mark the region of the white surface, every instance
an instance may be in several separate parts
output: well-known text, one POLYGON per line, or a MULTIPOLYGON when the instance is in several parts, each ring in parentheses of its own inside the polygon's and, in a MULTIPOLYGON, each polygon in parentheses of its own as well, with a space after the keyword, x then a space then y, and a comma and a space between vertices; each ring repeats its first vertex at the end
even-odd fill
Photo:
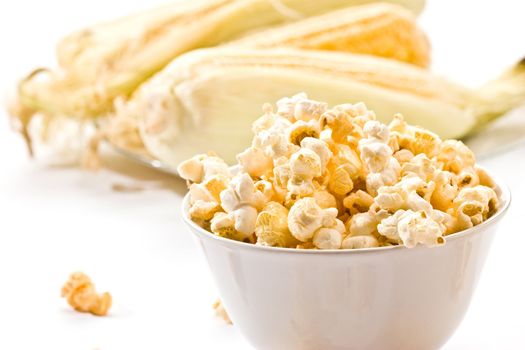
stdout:
MULTIPOLYGON (((184 184, 180 181, 135 168, 133 178, 122 173, 128 165, 113 159, 111 169, 94 174, 74 169, 49 168, 28 159, 21 139, 9 131, 6 119, 0 119, 0 235, 0 349, 121 349, 138 348, 161 349, 250 349, 234 327, 229 327, 213 317, 211 306, 217 295, 203 258, 179 218, 179 207, 184 184), (59 296, 61 286, 70 272, 80 269, 92 276, 100 290, 108 290, 115 296, 111 317, 99 318, 73 312, 59 296), (121 193, 111 190, 113 183, 135 183, 139 180, 154 188, 141 192, 121 193)), ((523 330, 525 307, 525 283, 522 277, 525 262, 523 224, 525 205, 525 189, 522 178, 525 171, 525 145, 482 163, 510 185, 515 200, 495 242, 470 309, 462 324, 444 349, 524 349, 525 345, 523 330)), ((525 54, 525 49, 519 39, 525 31, 524 6, 521 1, 430 0, 421 21, 433 41, 435 70, 467 85, 475 85, 490 78, 525 54)), ((14 80, 34 67, 52 63, 54 43, 63 33, 101 18, 109 18, 159 1, 58 1, 21 0, 0 2, 0 79, 1 89, 11 86, 14 80)))

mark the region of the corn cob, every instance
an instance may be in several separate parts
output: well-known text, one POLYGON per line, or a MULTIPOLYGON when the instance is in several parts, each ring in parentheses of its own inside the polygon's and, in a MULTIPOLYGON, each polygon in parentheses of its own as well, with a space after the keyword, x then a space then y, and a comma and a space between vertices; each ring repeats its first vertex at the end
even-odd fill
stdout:
POLYGON ((255 48, 293 47, 297 48, 342 51, 380 56, 410 63, 423 67, 427 67, 430 60, 430 47, 428 39, 415 22, 415 16, 409 11, 398 5, 383 3, 378 3, 353 7, 335 11, 329 13, 249 35, 226 45, 233 46, 255 48))
MULTIPOLYGON (((57 71, 39 70, 22 81, 19 87, 19 102, 32 110, 47 114, 89 118, 96 117, 112 110, 114 97, 130 95, 137 86, 166 65, 176 56, 192 49, 210 46, 235 38, 248 31, 320 14, 348 6, 366 3, 373 0, 210 0, 203 2, 182 4, 178 3, 112 22, 99 25, 70 35, 59 44, 57 54, 61 69, 57 71)), ((424 0, 389 0, 404 5, 417 13, 424 6, 424 0)), ((28 120, 22 120, 23 127, 27 126, 28 120)))
POLYGON ((434 131, 445 138, 460 137, 467 134, 477 126, 504 113, 525 100, 525 71, 523 62, 500 79, 490 83, 478 91, 468 89, 433 75, 424 69, 395 61, 372 56, 333 52, 289 49, 264 50, 260 49, 217 48, 193 51, 177 59, 140 88, 130 101, 116 111, 118 117, 136 119, 144 142, 149 153, 171 166, 198 152, 214 151, 231 163, 236 154, 250 143, 250 125, 260 114, 260 105, 303 91, 313 99, 327 102, 331 105, 363 101, 381 117, 386 118, 400 112, 410 124, 417 124, 434 131))

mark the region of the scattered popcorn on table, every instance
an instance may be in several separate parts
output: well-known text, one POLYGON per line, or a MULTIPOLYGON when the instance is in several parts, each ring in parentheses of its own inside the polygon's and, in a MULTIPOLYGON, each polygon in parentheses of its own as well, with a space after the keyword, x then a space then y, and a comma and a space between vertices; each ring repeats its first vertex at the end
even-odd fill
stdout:
POLYGON ((219 236, 265 246, 304 249, 356 249, 400 245, 410 248, 419 244, 433 246, 444 244, 447 235, 478 225, 494 214, 498 206, 498 198, 494 190, 494 182, 484 170, 476 166, 474 154, 461 141, 451 140, 442 141, 436 134, 419 127, 408 125, 398 113, 389 125, 381 124, 363 103, 338 105, 330 110, 326 103, 310 100, 303 92, 290 98, 286 97, 278 101, 276 112, 270 104, 263 105, 263 116, 253 123, 254 138, 251 146, 237 156, 238 165, 230 168, 216 155, 198 155, 180 164, 177 171, 188 183, 190 191, 189 215, 199 225, 219 236))
POLYGON ((61 296, 67 298, 67 302, 77 311, 82 312, 88 312, 94 315, 101 316, 105 316, 108 312, 112 304, 112 298, 109 293, 97 294, 94 285, 88 276, 81 272, 76 272, 71 274, 68 280, 62 288, 61 292, 61 296))
POLYGON ((228 315, 226 310, 223 305, 221 300, 219 299, 215 301, 213 305, 213 310, 214 308, 217 317, 219 317, 224 320, 227 324, 231 325, 233 323, 232 322, 228 315))

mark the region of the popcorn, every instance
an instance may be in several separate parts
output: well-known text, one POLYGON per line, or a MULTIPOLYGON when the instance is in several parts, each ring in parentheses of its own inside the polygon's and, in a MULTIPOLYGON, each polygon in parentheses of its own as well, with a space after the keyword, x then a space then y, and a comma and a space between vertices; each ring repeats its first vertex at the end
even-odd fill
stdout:
POLYGON ((302 121, 304 120, 299 120, 291 125, 287 130, 288 140, 291 144, 295 145, 299 145, 304 138, 309 137, 318 138, 320 135, 320 130, 319 123, 315 120, 311 120, 308 122, 302 121))
POLYGON ((337 208, 338 204, 336 199, 335 196, 326 190, 321 190, 319 191, 315 191, 313 195, 313 197, 316 201, 317 204, 323 209, 333 208, 337 208))
POLYGON ((221 158, 214 156, 204 154, 200 154, 189 159, 183 162, 177 167, 177 171, 182 178, 192 182, 199 183, 209 178, 214 175, 218 175, 231 176, 230 171, 228 166, 221 158))
POLYGON ((255 233, 257 237, 257 244, 266 246, 285 247, 296 245, 298 242, 291 234, 288 228, 288 209, 279 203, 270 201, 258 215, 256 223, 255 233))
POLYGON ((260 180, 254 183, 254 185, 256 190, 260 192, 264 197, 264 201, 267 202, 272 201, 273 199, 276 195, 273 184, 270 182, 266 180, 260 180))
POLYGON ((357 249, 401 245, 413 247, 419 244, 431 246, 443 244, 447 235, 477 225, 490 217, 497 210, 498 202, 494 182, 484 170, 476 166, 474 155, 461 141, 442 140, 435 134, 419 127, 408 125, 400 115, 396 115, 388 126, 377 121, 374 113, 363 104, 341 104, 329 110, 326 103, 310 100, 302 93, 278 101, 276 113, 270 103, 263 106, 263 115, 253 123, 252 130, 254 134, 251 146, 237 156, 238 165, 230 168, 219 158, 212 154, 196 156, 178 166, 179 174, 188 181, 190 196, 188 212, 192 219, 216 235, 226 238, 265 246, 304 249, 357 249))
POLYGON ((227 176, 220 174, 215 174, 205 181, 201 183, 194 183, 190 185, 189 190, 191 199, 189 213, 192 218, 200 220, 210 220, 214 215, 214 214, 220 210, 220 193, 226 188, 229 178, 227 176))
MULTIPOLYGON (((337 219, 337 209, 333 208, 323 209, 317 204, 314 198, 308 197, 300 200, 295 203, 290 210, 288 217, 288 226, 293 236, 298 240, 302 242, 310 241, 318 232, 321 228, 334 229, 340 236, 344 231, 344 225, 341 221, 337 219)), ((314 243, 318 248, 324 247, 328 245, 332 246, 337 241, 334 237, 336 236, 335 232, 328 232, 324 231, 317 239, 319 246, 314 243)))
POLYGON ((426 215, 424 211, 402 210, 398 210, 393 215, 383 219, 377 227, 379 233, 390 240, 404 244, 408 248, 414 247, 419 243, 430 246, 442 244, 446 241, 443 236, 445 230, 443 226, 426 215))
POLYGON ((319 207, 313 198, 304 198, 295 203, 290 210, 288 217, 288 225, 291 232, 294 237, 303 242, 309 241, 313 236, 316 230, 322 227, 323 215, 323 209, 319 207))
POLYGON ((376 234, 377 230, 377 226, 382 219, 388 216, 388 213, 384 210, 380 210, 376 212, 372 210, 370 211, 353 215, 346 223, 347 231, 348 229, 349 236, 372 236, 376 234))
POLYGON ((374 198, 366 192, 361 190, 357 190, 359 191, 352 193, 348 196, 344 198, 343 203, 344 207, 348 209, 351 215, 356 215, 354 214, 362 213, 368 211, 374 202, 374 198))
POLYGON ((327 167, 329 171, 329 178, 328 187, 330 191, 339 196, 345 196, 351 192, 354 188, 354 181, 357 182, 362 175, 362 165, 360 160, 355 151, 352 150, 349 146, 343 145, 338 145, 336 148, 336 156, 333 156, 327 167))
POLYGON ((388 127, 376 121, 368 121, 364 127, 364 132, 367 137, 359 140, 359 148, 362 160, 369 172, 366 179, 367 189, 370 194, 375 195, 380 187, 387 185, 393 185, 399 177, 400 173, 400 166, 396 158, 392 157, 393 151, 388 145, 389 131, 388 127))
POLYGON ((409 148, 415 155, 420 154, 424 154, 430 158, 431 158, 437 155, 441 144, 441 139, 435 134, 427 130, 417 127, 412 127, 413 137, 409 144, 410 144, 409 148))
POLYGON ((331 138, 336 142, 345 144, 346 143, 354 143, 350 140, 360 139, 363 135, 362 127, 357 123, 354 117, 358 113, 350 107, 341 105, 334 108, 334 109, 323 114, 320 119, 321 125, 329 127, 331 130, 331 138))
POLYGON ((453 202, 456 210, 458 230, 462 230, 480 224, 494 213, 498 205, 498 199, 494 190, 488 187, 479 185, 471 188, 463 188, 453 202))
POLYGON ((402 165, 401 172, 401 176, 409 175, 413 175, 417 176, 424 181, 430 181, 434 175, 436 168, 432 162, 425 153, 420 153, 409 160, 402 165))
POLYGON ((237 159, 242 168, 242 170, 248 174, 253 177, 261 177, 267 170, 272 168, 272 158, 266 155, 262 150, 258 148, 250 147, 243 152, 237 155, 237 159))
POLYGON ((292 173, 292 176, 296 176, 301 177, 307 179, 312 179, 322 174, 322 165, 320 157, 315 152, 310 149, 306 148, 301 148, 300 150, 293 154, 290 160, 290 169, 292 173))
POLYGON ((299 100, 295 105, 294 112, 294 116, 296 120, 300 120, 308 122, 313 119, 318 120, 322 114, 326 111, 328 107, 327 103, 315 101, 305 98, 299 100))
POLYGON ((410 150, 406 149, 401 149, 397 151, 396 151, 393 156, 397 159, 400 164, 403 165, 403 163, 407 163, 408 162, 414 158, 414 155, 410 150))
MULTIPOLYGON (((436 185, 432 182, 426 182, 416 176, 405 176, 398 183, 393 186, 384 186, 379 189, 375 201, 379 208, 392 212, 396 211, 403 208, 405 209, 418 206, 419 198, 427 203, 430 198, 436 185)), ((430 203, 427 205, 431 207, 430 203)))
POLYGON ((354 186, 352 179, 352 167, 348 164, 344 164, 339 166, 331 173, 328 185, 329 189, 335 194, 341 196, 345 196, 353 190, 354 186))
POLYGON ((433 192, 430 201, 433 206, 437 209, 445 211, 450 208, 455 197, 456 197, 459 190, 457 183, 456 177, 453 173, 446 171, 437 171, 434 175, 435 190, 433 192))
POLYGON ((213 306, 212 306, 216 313, 217 317, 221 318, 224 321, 228 324, 230 325, 233 324, 221 300, 219 299, 214 302, 213 306))
POLYGON ((112 296, 107 292, 100 295, 96 293, 94 285, 89 277, 85 274, 81 272, 76 272, 71 274, 68 280, 61 289, 61 296, 66 298, 68 303, 77 311, 82 312, 88 312, 94 315, 101 316, 105 316, 108 312, 112 304, 112 296))
POLYGON ((467 168, 462 170, 457 176, 457 183, 460 188, 467 187, 473 187, 478 185, 479 183, 479 177, 476 171, 472 166, 471 168, 467 168))
POLYGON ((379 243, 378 241, 375 237, 371 236, 348 236, 343 240, 342 244, 342 248, 345 249, 355 249, 370 248, 379 247, 379 243))
POLYGON ((458 174, 465 168, 470 168, 474 167, 475 163, 475 157, 473 153, 463 142, 454 140, 446 140, 441 144, 439 153, 437 156, 437 160, 443 164, 443 169, 458 174))
POLYGON ((342 233, 336 229, 332 228, 321 228, 316 231, 313 237, 313 243, 317 248, 322 249, 338 249, 341 247, 342 239, 342 233))
POLYGON ((485 169, 482 168, 478 166, 474 166, 474 170, 475 170, 479 180, 479 184, 493 189, 497 187, 494 181, 488 174, 485 169))
MULTIPOLYGON (((253 147, 261 149, 268 156, 275 160, 276 159, 282 157, 288 157, 293 151, 295 149, 293 144, 289 142, 289 138, 287 132, 288 128, 293 124, 286 119, 274 119, 269 128, 260 130, 254 127, 256 131, 254 138, 252 142, 253 147)), ((263 116, 264 120, 264 123, 268 123, 267 117, 263 116)), ((259 120, 254 123, 261 123, 259 120)))
POLYGON ((235 226, 235 222, 234 218, 232 214, 227 214, 223 212, 217 212, 211 220, 210 228, 213 233, 221 237, 237 240, 244 240, 247 236, 238 232, 235 226))
POLYGON ((277 115, 292 121, 295 117, 296 104, 302 100, 306 100, 308 96, 304 93, 299 93, 290 98, 285 97, 276 102, 277 108, 277 115))
POLYGON ((307 137, 302 140, 300 144, 302 148, 310 150, 317 154, 320 160, 321 164, 321 172, 324 172, 329 161, 333 154, 330 150, 327 144, 323 141, 316 138, 307 137))
POLYGON ((220 193, 221 204, 226 213, 231 214, 230 220, 233 219, 235 230, 246 238, 254 233, 257 215, 257 208, 261 208, 264 204, 265 200, 264 196, 260 191, 256 190, 253 182, 250 176, 245 173, 241 173, 233 178, 230 182, 227 188, 220 193))

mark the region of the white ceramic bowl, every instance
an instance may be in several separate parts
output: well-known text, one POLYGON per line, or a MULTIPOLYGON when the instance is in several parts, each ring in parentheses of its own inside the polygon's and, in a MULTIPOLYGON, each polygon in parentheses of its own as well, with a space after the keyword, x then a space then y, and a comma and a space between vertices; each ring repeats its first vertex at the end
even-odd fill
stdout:
POLYGON ((183 216, 204 252, 225 307, 234 324, 256 349, 288 350, 329 349, 437 349, 445 343, 460 323, 468 307, 482 269, 498 223, 510 204, 510 193, 506 187, 500 186, 498 193, 502 202, 499 211, 487 221, 471 229, 448 236, 445 246, 431 248, 420 246, 410 249, 401 246, 353 250, 299 250, 258 246, 226 239, 213 235, 192 222, 187 215, 188 195, 184 201, 183 216))

